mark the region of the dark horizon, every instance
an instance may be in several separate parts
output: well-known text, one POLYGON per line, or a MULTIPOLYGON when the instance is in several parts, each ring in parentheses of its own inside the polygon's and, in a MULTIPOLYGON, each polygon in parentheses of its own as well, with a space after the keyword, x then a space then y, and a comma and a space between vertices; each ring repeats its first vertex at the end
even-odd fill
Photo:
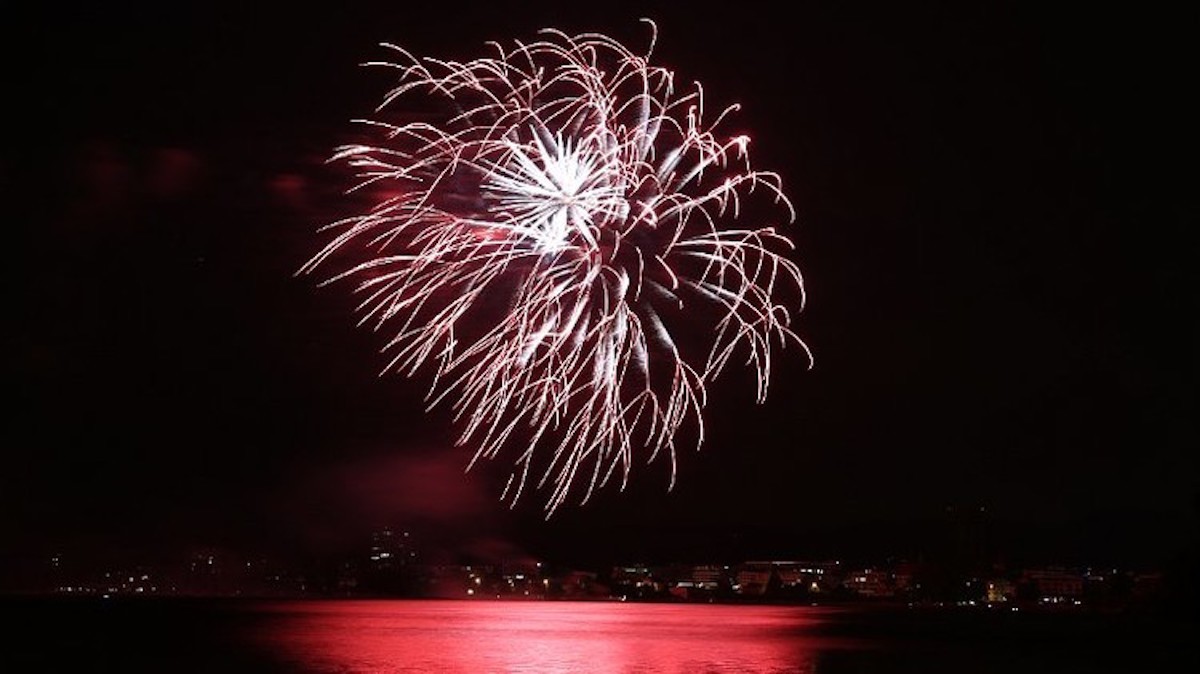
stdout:
POLYGON ((41 8, 12 25, 30 44, 7 60, 16 116, 0 165, 11 221, 6 372, 12 397, 0 486, 0 566, 66 549, 180 550, 197 545, 248 546, 326 554, 377 526, 411 526, 450 548, 483 545, 567 563, 725 554, 909 555, 920 550, 954 508, 985 508, 995 526, 996 548, 1009 557, 1160 566, 1196 549, 1200 524, 1195 415, 1194 245, 1189 245, 1183 144, 1189 138, 1183 25, 1172 17, 1003 5, 922 9, 866 3, 787 10, 741 3, 737 14, 674 9, 668 3, 580 6, 558 3, 412 10, 374 2, 336 10, 181 3, 170 7, 41 8), (752 377, 731 369, 710 388, 707 441, 699 453, 681 446, 673 491, 667 461, 635 465, 625 494, 610 485, 582 506, 570 502, 546 521, 539 491, 512 508, 499 498, 509 468, 506 456, 465 471, 473 448, 453 446, 458 431, 445 407, 423 413, 428 377, 378 376, 380 336, 357 328, 347 294, 294 274, 325 241, 316 229, 345 213, 349 175, 324 160, 390 87, 389 77, 356 64, 384 56, 378 42, 394 42, 420 55, 463 59, 482 54, 486 40, 530 39, 543 27, 605 32, 641 48, 648 38, 642 15, 659 24, 654 60, 702 83, 713 105, 743 104, 727 128, 752 134, 755 165, 779 172, 799 214, 788 229, 810 298, 795 325, 816 355, 812 370, 800 353, 781 353, 765 405, 754 405, 752 377))

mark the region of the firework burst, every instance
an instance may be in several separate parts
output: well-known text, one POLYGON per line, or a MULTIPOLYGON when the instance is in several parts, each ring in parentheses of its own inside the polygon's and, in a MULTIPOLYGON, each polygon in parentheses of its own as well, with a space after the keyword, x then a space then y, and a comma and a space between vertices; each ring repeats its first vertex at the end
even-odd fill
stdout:
POLYGON ((415 57, 393 44, 394 62, 368 64, 397 69, 399 80, 367 124, 377 140, 338 148, 333 158, 354 167, 372 204, 365 212, 327 225, 334 238, 300 270, 341 265, 327 283, 349 278, 356 283, 362 320, 388 335, 386 372, 431 371, 430 407, 448 400, 462 429, 460 443, 476 447, 473 463, 514 447, 515 463, 504 497, 515 502, 530 483, 548 490, 548 515, 580 490, 582 503, 616 474, 624 488, 634 462, 668 456, 674 483, 677 438, 685 425, 697 447, 702 443, 705 387, 737 356, 757 374, 757 399, 766 397, 773 349, 792 343, 811 357, 789 323, 804 301, 800 271, 787 256, 793 245, 772 226, 734 227, 749 194, 764 195, 776 218, 795 219, 777 174, 751 169, 746 136, 721 137, 716 128, 738 106, 729 106, 707 122, 701 85, 677 94, 672 71, 649 64, 656 36, 653 23, 647 55, 638 55, 607 36, 543 31, 539 40, 506 48, 493 42, 494 55, 462 63, 415 57), (427 112, 422 118, 387 119, 400 107, 427 112), (697 334, 707 335, 703 349, 694 348, 697 334))

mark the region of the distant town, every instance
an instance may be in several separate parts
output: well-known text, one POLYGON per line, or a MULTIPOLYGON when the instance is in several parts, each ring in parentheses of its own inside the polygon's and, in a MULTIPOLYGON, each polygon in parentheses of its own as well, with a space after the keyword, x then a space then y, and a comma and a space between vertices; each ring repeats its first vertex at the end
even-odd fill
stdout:
POLYGON ((102 569, 64 555, 50 555, 38 568, 35 579, 21 593, 110 598, 133 596, 299 598, 437 598, 471 600, 604 600, 682 602, 745 602, 830 605, 856 603, 973 607, 1003 610, 1117 610, 1156 605, 1164 596, 1164 576, 1159 571, 1056 565, 1016 568, 953 568, 915 560, 891 559, 870 563, 833 559, 757 559, 734 564, 690 563, 653 564, 627 563, 596 569, 572 569, 527 559, 455 564, 426 562, 412 535, 402 529, 385 528, 372 532, 357 554, 299 568, 265 557, 202 549, 170 562, 134 563, 102 569))

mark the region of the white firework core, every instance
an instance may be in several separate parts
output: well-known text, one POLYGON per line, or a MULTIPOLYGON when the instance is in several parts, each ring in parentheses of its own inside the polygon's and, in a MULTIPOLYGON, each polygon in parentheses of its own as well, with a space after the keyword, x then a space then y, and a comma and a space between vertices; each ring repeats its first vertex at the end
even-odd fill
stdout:
POLYGON ((368 124, 380 141, 339 147, 333 158, 357 169, 360 191, 379 190, 369 211, 326 226, 335 236, 300 272, 345 259, 352 260, 326 282, 355 278, 363 320, 388 333, 386 372, 431 369, 430 407, 448 398, 462 429, 460 443, 476 447, 475 460, 515 447, 514 469, 504 496, 515 503, 529 483, 548 490, 547 515, 577 492, 583 502, 617 473, 624 488, 634 461, 668 455, 674 483, 676 439, 689 423, 697 446, 702 443, 705 388, 736 354, 757 374, 757 400, 765 399, 773 349, 792 343, 812 357, 789 323, 805 299, 799 269, 787 256, 793 245, 771 225, 737 227, 742 199, 757 191, 791 223, 795 215, 776 174, 750 169, 747 136, 721 137, 714 132, 733 105, 706 123, 702 87, 677 95, 671 70, 649 65, 649 50, 641 57, 607 36, 546 30, 541 39, 463 63, 416 58, 396 46, 397 62, 369 64, 396 68, 401 79, 368 124), (408 99, 437 107, 437 121, 386 122, 382 117, 408 99), (697 333, 708 335, 703 350, 692 352, 697 333))

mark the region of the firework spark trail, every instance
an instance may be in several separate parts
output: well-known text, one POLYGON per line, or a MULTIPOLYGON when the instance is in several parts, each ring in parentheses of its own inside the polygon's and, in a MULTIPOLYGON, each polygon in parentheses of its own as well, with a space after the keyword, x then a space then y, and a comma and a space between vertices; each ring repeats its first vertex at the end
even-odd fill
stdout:
POLYGON ((742 198, 760 189, 793 220, 795 215, 776 174, 750 169, 747 137, 719 138, 714 130, 738 106, 730 106, 706 124, 702 87, 677 96, 671 71, 648 64, 657 33, 653 33, 646 56, 638 56, 608 36, 543 30, 544 39, 507 49, 491 42, 498 55, 462 63, 415 57, 393 44, 399 63, 370 63, 399 70, 400 81, 376 111, 380 115, 407 95, 442 105, 441 123, 357 120, 382 133, 382 143, 340 146, 332 159, 354 166, 361 181, 354 190, 387 189, 368 212, 327 225, 336 236, 300 270, 305 274, 344 256, 356 261, 325 282, 355 278, 363 321, 390 332, 388 370, 411 375, 423 367, 433 370, 430 408, 448 398, 462 431, 459 443, 476 445, 475 459, 496 457, 503 446, 523 444, 504 495, 515 503, 531 480, 550 491, 545 510, 551 515, 580 484, 584 502, 619 470, 624 488, 636 454, 669 455, 674 483, 677 434, 689 422, 695 426, 697 448, 702 441, 705 388, 739 352, 757 375, 757 399, 766 397, 773 348, 792 343, 811 354, 789 325, 804 301, 800 269, 786 257, 793 245, 772 227, 728 228, 741 214, 742 198), (697 305, 717 308, 708 356, 691 357, 669 327, 697 305), (795 310, 781 299, 791 288, 795 310))

